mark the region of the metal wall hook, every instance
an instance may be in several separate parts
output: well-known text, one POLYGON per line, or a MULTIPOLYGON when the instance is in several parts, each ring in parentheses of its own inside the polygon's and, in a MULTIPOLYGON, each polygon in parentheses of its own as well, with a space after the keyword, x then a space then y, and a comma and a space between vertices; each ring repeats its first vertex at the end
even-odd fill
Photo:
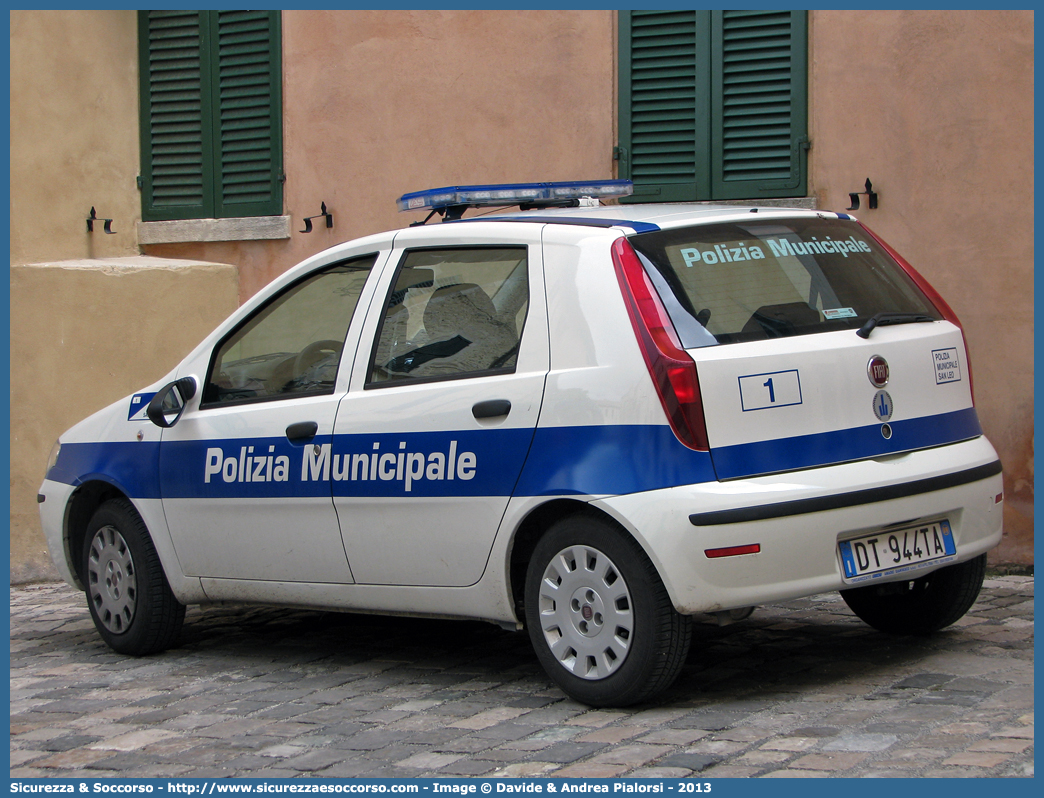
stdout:
POLYGON ((116 234, 111 228, 111 225, 114 220, 110 218, 102 219, 97 219, 95 207, 92 206, 89 217, 86 220, 87 232, 94 232, 94 221, 103 221, 103 232, 106 234, 116 234))
POLYGON ((304 218, 305 228, 298 232, 305 233, 311 233, 313 229, 312 220, 317 218, 324 217, 326 221, 325 225, 328 229, 333 227, 332 214, 328 212, 325 202, 321 202, 321 213, 318 215, 304 218))
POLYGON ((858 210, 860 206, 860 202, 859 198, 860 194, 865 194, 868 198, 867 204, 869 209, 876 209, 878 206, 878 194, 872 190, 872 183, 868 177, 865 182, 865 192, 849 193, 851 204, 846 210, 858 210))

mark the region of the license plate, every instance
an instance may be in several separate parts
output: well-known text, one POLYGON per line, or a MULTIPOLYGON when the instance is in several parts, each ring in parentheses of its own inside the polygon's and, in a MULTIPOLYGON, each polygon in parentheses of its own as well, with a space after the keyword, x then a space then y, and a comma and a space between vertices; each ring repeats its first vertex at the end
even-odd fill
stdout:
POLYGON ((853 582, 916 570, 930 564, 944 562, 956 558, 956 549, 949 521, 944 520, 907 528, 883 531, 838 543, 845 581, 853 582))

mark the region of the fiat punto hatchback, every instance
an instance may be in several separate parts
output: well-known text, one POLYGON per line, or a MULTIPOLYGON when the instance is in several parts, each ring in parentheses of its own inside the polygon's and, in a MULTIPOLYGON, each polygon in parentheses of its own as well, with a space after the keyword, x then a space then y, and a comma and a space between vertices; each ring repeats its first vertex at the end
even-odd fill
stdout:
POLYGON ((187 604, 230 601, 365 612, 487 620, 527 632, 546 672, 568 695, 591 705, 624 705, 646 700, 672 683, 686 659, 694 613, 713 613, 724 623, 744 618, 756 604, 838 590, 858 617, 887 634, 928 634, 955 622, 971 607, 982 584, 987 552, 1001 540, 1002 467, 977 418, 964 333, 950 308, 917 272, 867 228, 846 214, 792 209, 601 204, 631 190, 626 180, 593 183, 458 187, 404 195, 400 208, 443 216, 442 224, 419 225, 338 245, 294 267, 238 310, 161 381, 91 416, 60 437, 39 494, 42 521, 54 561, 67 582, 83 590, 99 633, 116 652, 145 655, 175 644, 187 604), (520 205, 519 211, 461 219, 466 207, 520 205))

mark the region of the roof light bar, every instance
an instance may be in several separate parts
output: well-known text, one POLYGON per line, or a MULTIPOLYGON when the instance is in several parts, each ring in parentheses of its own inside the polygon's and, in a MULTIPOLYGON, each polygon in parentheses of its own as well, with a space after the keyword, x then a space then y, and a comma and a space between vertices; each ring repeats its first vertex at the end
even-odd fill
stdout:
POLYGON ((507 207, 521 204, 536 205, 560 204, 567 201, 586 197, 604 199, 628 196, 634 192, 631 180, 602 180, 598 181, 580 181, 502 184, 444 187, 405 194, 397 200, 398 211, 436 211, 455 206, 484 207, 507 207))

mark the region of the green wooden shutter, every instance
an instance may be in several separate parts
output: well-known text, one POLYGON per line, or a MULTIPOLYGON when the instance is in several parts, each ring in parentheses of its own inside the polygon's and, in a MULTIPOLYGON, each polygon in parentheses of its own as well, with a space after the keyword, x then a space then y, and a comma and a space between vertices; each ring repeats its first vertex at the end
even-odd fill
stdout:
POLYGON ((805 145, 807 141, 807 33, 806 12, 772 11, 728 11, 711 13, 713 74, 711 95, 712 107, 712 199, 804 196, 806 192, 805 167, 805 145))
POLYGON ((708 181, 707 162, 698 154, 699 142, 707 139, 709 120, 701 110, 709 104, 708 86, 698 78, 706 67, 708 29, 698 24, 698 12, 682 10, 620 12, 620 115, 621 177, 629 177, 635 184, 635 193, 631 201, 675 201, 696 199, 698 185, 708 181))
POLYGON ((200 13, 192 11, 159 11, 139 13, 139 39, 140 47, 142 182, 144 220, 200 218, 208 215, 208 187, 212 182, 212 157, 209 135, 204 134, 204 108, 209 102, 204 97, 202 29, 200 13))
POLYGON ((636 192, 630 201, 679 201, 801 196, 806 192, 805 149, 807 142, 807 51, 806 12, 719 12, 712 11, 620 11, 620 80, 619 175, 634 180, 636 192))
POLYGON ((279 18, 278 12, 253 11, 214 11, 216 19, 215 100, 215 131, 216 161, 219 179, 215 194, 216 215, 222 217, 273 215, 281 212, 281 108, 279 18))
POLYGON ((279 13, 262 11, 154 12, 139 13, 139 36, 141 55, 141 124, 143 220, 152 220, 271 215, 282 213, 282 184, 281 89, 279 13))

